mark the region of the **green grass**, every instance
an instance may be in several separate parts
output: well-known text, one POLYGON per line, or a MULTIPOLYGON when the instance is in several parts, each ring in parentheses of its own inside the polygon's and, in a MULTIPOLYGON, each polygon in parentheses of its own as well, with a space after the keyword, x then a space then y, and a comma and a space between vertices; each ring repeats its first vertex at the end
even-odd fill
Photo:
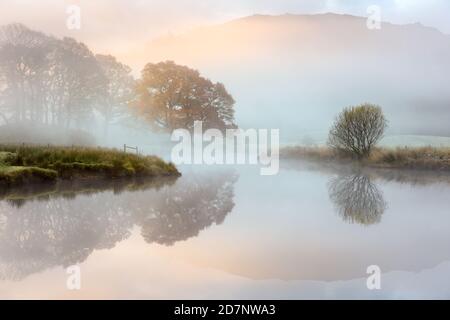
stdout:
POLYGON ((56 180, 58 175, 55 170, 45 169, 37 167, 8 166, 0 166, 0 183, 8 185, 15 185, 22 184, 28 182, 41 182, 52 181, 56 180))
POLYGON ((116 178, 133 177, 176 176, 180 175, 173 163, 168 163, 155 156, 143 156, 121 152, 117 150, 100 148, 72 147, 34 146, 8 145, 0 145, 0 182, 8 184, 19 184, 31 180, 54 180, 58 178, 66 179, 96 177, 116 178))
POLYGON ((450 171, 450 148, 444 147, 423 147, 375 148, 367 159, 357 160, 349 154, 337 152, 330 148, 326 147, 285 147, 280 152, 281 157, 293 159, 303 159, 315 161, 327 162, 346 163, 357 162, 365 166, 381 168, 406 169, 429 170, 450 171))

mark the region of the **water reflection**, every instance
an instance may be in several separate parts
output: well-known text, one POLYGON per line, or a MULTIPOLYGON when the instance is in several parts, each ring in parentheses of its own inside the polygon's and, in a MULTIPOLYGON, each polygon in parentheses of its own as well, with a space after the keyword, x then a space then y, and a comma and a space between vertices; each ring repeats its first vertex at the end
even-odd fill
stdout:
POLYGON ((337 211, 344 221, 351 223, 358 223, 364 225, 369 225, 377 223, 381 221, 381 217, 387 206, 381 191, 377 188, 376 184, 372 182, 369 176, 359 172, 343 175, 339 175, 331 179, 328 184, 329 192, 329 196, 337 211))
POLYGON ((220 173, 183 176, 174 183, 158 183, 146 187, 135 185, 121 186, 118 190, 98 192, 91 186, 89 190, 82 189, 77 192, 64 190, 45 192, 44 195, 14 198, 10 196, 7 201, 0 201, 0 278, 18 280, 32 274, 54 266, 67 266, 84 261, 94 250, 111 248, 129 236, 134 225, 140 227, 143 236, 147 242, 168 245, 190 238, 209 226, 222 223, 233 207, 233 185, 238 177, 233 171, 220 173))
POLYGON ((62 180, 55 183, 47 183, 33 184, 10 188, 0 188, 0 200, 4 200, 13 206, 19 208, 27 202, 36 200, 41 201, 47 201, 51 199, 58 198, 74 199, 78 196, 85 195, 91 195, 105 191, 111 191, 116 195, 128 191, 134 191, 152 189, 158 189, 166 185, 173 185, 178 177, 161 177, 157 179, 116 179, 112 180, 108 179, 66 180, 62 180))
POLYGON ((450 185, 450 173, 438 171, 416 170, 403 170, 362 167, 342 164, 322 163, 318 163, 305 160, 284 160, 281 167, 287 169, 301 171, 313 171, 335 176, 328 183, 328 195, 336 210, 340 217, 345 221, 349 223, 356 223, 364 225, 372 225, 380 222, 383 214, 389 205, 384 199, 383 194, 377 185, 376 181, 389 182, 393 182, 415 186, 426 186, 436 184, 450 185))
POLYGON ((443 184, 450 184, 450 173, 446 171, 436 170, 393 169, 387 168, 380 168, 362 167, 357 165, 345 164, 335 164, 327 162, 322 163, 305 160, 296 160, 284 159, 281 163, 281 168, 286 169, 300 171, 307 171, 320 172, 328 175, 332 174, 345 175, 353 173, 359 173, 367 175, 373 180, 380 180, 388 182, 397 182, 403 184, 423 186, 440 183, 443 184))
POLYGON ((230 173, 226 174, 215 174, 209 177, 182 179, 172 188, 166 188, 159 193, 147 194, 130 194, 129 202, 136 219, 136 223, 142 227, 142 234, 145 240, 150 243, 154 242, 166 245, 171 245, 178 241, 185 240, 197 235, 202 230, 213 224, 221 224, 227 215, 234 207, 233 199, 234 195, 233 187, 237 178, 237 174, 230 173), (145 207, 146 203, 151 203, 151 207, 145 207))

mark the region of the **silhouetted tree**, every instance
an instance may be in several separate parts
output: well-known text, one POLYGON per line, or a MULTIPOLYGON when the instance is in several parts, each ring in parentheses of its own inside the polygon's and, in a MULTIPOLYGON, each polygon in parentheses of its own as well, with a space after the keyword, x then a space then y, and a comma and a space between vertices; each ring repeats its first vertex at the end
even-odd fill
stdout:
POLYGON ((32 31, 19 24, 14 24, 0 28, 0 69, 2 110, 3 118, 8 118, 14 121, 21 121, 26 119, 35 121, 39 121, 39 117, 43 114, 42 109, 44 102, 44 96, 45 92, 42 85, 48 64, 47 56, 50 51, 48 44, 52 40, 43 34, 32 31))
POLYGON ((380 107, 372 104, 363 104, 358 106, 345 108, 338 116, 329 133, 328 144, 335 149, 353 153, 359 158, 367 157, 370 153, 373 147, 382 137, 387 126, 387 122, 380 107))
POLYGON ((58 41, 50 59, 50 63, 51 67, 48 75, 48 82, 45 87, 47 91, 51 94, 54 110, 51 114, 56 117, 55 119, 58 124, 70 127, 73 121, 77 127, 84 126, 86 122, 92 119, 94 110, 99 103, 104 100, 108 93, 107 90, 108 80, 92 52, 91 52, 87 46, 70 38, 65 38, 61 41, 58 41))
POLYGON ((173 62, 169 61, 155 64, 150 63, 146 65, 142 72, 142 78, 138 82, 136 90, 136 99, 132 105, 137 112, 150 122, 153 127, 160 130, 169 131, 178 128, 192 129, 195 120, 203 121, 204 128, 211 128, 224 129, 234 127, 234 100, 221 83, 213 83, 209 80, 200 76, 199 72, 184 66, 177 65, 173 62))
POLYGON ((108 81, 107 89, 107 93, 104 98, 99 104, 100 111, 104 117, 105 121, 105 135, 107 135, 108 129, 111 122, 127 113, 128 109, 128 105, 134 93, 135 80, 131 74, 131 68, 117 61, 116 58, 110 55, 96 55, 96 58, 108 81))
POLYGON ((39 32, 33 31, 20 24, 12 24, 0 28, 0 115, 5 123, 11 122, 16 123, 26 121, 36 123, 58 125, 68 127, 74 126, 85 127, 93 118, 93 113, 98 104, 107 100, 109 79, 105 74, 100 64, 87 46, 71 38, 57 39, 39 32))

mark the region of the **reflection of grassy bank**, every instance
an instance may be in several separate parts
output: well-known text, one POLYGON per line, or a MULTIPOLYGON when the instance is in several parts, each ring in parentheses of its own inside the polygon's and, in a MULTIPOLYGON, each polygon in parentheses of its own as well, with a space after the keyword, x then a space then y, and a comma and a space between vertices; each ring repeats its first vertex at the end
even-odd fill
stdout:
POLYGON ((363 174, 374 180, 390 181, 395 182, 416 185, 424 185, 440 183, 450 184, 450 171, 442 171, 407 169, 403 169, 399 170, 390 168, 373 167, 367 166, 362 166, 355 162, 343 163, 345 162, 319 161, 314 161, 306 159, 286 159, 282 163, 282 167, 286 169, 297 170, 318 171, 330 175, 340 175, 363 174))
POLYGON ((57 171, 51 170, 35 167, 11 166, 4 166, 0 165, 0 182, 9 185, 15 185, 22 184, 28 182, 33 182, 54 181, 57 176, 57 171))
POLYGON ((389 204, 384 198, 382 189, 378 183, 395 182, 395 183, 419 186, 424 186, 434 184, 450 184, 450 171, 397 169, 374 167, 361 165, 357 162, 317 161, 293 159, 285 159, 281 164, 284 169, 300 171, 312 171, 324 174, 328 179, 328 191, 329 197, 334 206, 337 213, 344 221, 351 223, 356 223, 367 226, 381 222, 382 216, 389 204))
POLYGON ((110 190, 117 194, 127 191, 135 191, 151 189, 158 189, 163 186, 173 184, 178 177, 171 176, 154 179, 125 178, 119 179, 92 179, 60 180, 55 183, 49 184, 29 184, 0 189, 0 200, 6 200, 18 204, 31 200, 47 200, 51 198, 60 198, 73 199, 80 195, 89 195, 110 190))
POLYGON ((356 162, 361 165, 366 166, 380 168, 405 169, 450 171, 450 148, 440 148, 428 147, 410 148, 406 147, 400 148, 375 148, 369 157, 359 161, 350 155, 345 153, 340 153, 330 148, 324 147, 285 147, 280 153, 282 158, 297 159, 302 159, 323 162, 348 163, 356 162))
POLYGON ((174 165, 154 156, 140 156, 109 149, 77 147, 57 147, 35 146, 0 145, 0 184, 11 186, 32 182, 49 181, 54 181, 58 178, 64 179, 89 178, 115 178, 138 177, 179 176, 179 173, 174 165))

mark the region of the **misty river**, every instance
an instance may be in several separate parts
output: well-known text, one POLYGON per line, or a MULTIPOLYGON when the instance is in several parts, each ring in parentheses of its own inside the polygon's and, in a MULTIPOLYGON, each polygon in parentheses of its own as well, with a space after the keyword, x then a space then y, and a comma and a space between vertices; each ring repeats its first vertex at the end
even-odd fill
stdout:
POLYGON ((181 167, 182 177, 175 180, 163 180, 144 185, 111 186, 100 190, 94 186, 80 188, 76 191, 46 189, 21 196, 11 194, 0 199, 0 298, 153 298, 157 299, 258 298, 450 298, 449 284, 450 274, 450 184, 445 177, 389 171, 371 171, 348 168, 324 168, 300 162, 284 162, 277 176, 261 176, 255 166, 181 167), (81 272, 81 290, 66 290, 67 267, 78 264, 81 272), (369 265, 378 265, 382 273, 380 290, 369 290, 366 285, 369 265))

